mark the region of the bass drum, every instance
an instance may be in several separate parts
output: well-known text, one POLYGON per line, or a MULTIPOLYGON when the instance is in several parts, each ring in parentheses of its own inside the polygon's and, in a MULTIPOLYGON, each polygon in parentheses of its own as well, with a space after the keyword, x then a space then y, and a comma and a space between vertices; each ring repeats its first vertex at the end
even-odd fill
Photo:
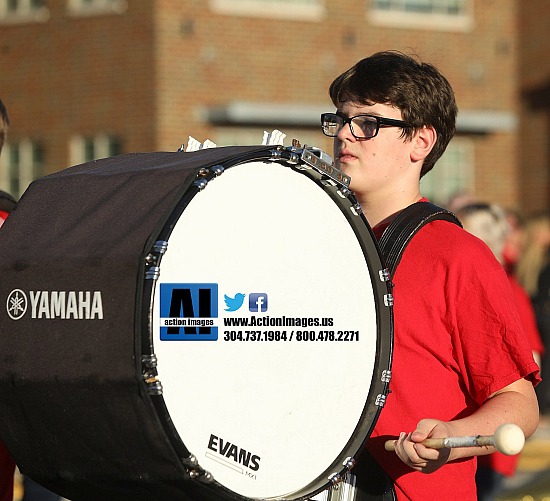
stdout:
POLYGON ((35 182, 3 229, 2 250, 8 251, 0 291, 7 309, 10 335, 3 333, 1 350, 7 362, 0 371, 1 435, 23 472, 71 500, 308 499, 338 483, 350 469, 373 428, 388 391, 392 344, 392 318, 390 286, 374 239, 356 201, 347 188, 347 178, 323 160, 316 149, 260 146, 220 148, 189 153, 127 155, 72 168, 35 182), (52 233, 40 228, 42 211, 49 209, 57 219, 52 233))

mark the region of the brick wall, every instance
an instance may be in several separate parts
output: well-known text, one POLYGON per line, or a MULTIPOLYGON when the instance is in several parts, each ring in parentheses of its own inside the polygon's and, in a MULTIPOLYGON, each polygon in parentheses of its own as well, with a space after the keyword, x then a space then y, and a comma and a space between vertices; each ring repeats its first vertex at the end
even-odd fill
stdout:
MULTIPOLYGON (((381 26, 370 22, 367 13, 368 1, 326 1, 326 14, 321 21, 309 21, 297 16, 283 19, 225 15, 211 11, 208 0, 131 0, 125 14, 76 18, 67 16, 64 0, 49 0, 50 20, 42 24, 0 25, 0 65, 3 74, 0 92, 12 115, 11 138, 34 136, 45 140, 47 169, 54 171, 67 166, 68 137, 75 133, 90 135, 103 131, 121 136, 125 151, 175 150, 191 135, 200 140, 219 137, 221 127, 204 120, 204 109, 237 101, 332 108, 326 89, 336 75, 372 52, 389 48, 415 53, 439 67, 453 84, 460 110, 484 110, 520 113, 518 0, 493 0, 473 1, 473 29, 466 31, 430 30, 381 26)), ((476 196, 513 207, 532 206, 532 200, 526 201, 517 131, 503 131, 475 136, 476 196)), ((316 127, 305 128, 302 133, 330 152, 331 144, 316 127)), ((258 142, 265 125, 256 125, 258 142)), ((549 162, 544 155, 537 162, 549 162)))

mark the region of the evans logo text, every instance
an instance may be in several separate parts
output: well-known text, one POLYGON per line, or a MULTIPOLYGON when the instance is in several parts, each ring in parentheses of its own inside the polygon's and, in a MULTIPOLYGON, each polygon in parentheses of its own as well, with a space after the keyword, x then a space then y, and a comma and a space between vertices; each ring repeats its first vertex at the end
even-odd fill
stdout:
POLYGON ((256 472, 259 469, 260 457, 249 452, 230 442, 224 440, 212 434, 211 433, 208 447, 209 449, 227 458, 231 459, 235 462, 244 466, 256 472))
POLYGON ((23 317, 29 311, 32 319, 73 319, 82 320, 103 319, 103 309, 101 291, 29 291, 28 296, 21 289, 16 289, 9 294, 7 302, 7 312, 12 319, 17 320, 23 317))

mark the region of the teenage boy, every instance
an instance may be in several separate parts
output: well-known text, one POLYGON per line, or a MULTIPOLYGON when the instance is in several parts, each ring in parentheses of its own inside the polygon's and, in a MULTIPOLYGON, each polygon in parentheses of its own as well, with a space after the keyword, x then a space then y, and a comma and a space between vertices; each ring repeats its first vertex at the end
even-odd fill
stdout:
MULTIPOLYGON (((493 434, 499 425, 510 422, 519 425, 528 438, 538 425, 538 406, 533 386, 539 381, 539 369, 525 340, 512 294, 503 269, 489 249, 478 239, 449 221, 437 220, 426 224, 410 241, 392 278, 394 301, 394 349, 390 393, 366 447, 392 481, 398 500, 476 500, 475 476, 476 456, 495 452, 492 447, 430 449, 419 443, 428 438, 493 434), (385 441, 395 437, 395 453, 384 450, 385 441)), ((334 138, 335 164, 352 178, 350 185, 378 239, 396 215, 413 203, 425 201, 420 192, 420 178, 432 169, 454 135, 457 110, 453 91, 448 81, 435 67, 398 52, 388 51, 375 54, 359 62, 334 80, 328 92, 337 111, 321 115, 323 132, 334 138)))

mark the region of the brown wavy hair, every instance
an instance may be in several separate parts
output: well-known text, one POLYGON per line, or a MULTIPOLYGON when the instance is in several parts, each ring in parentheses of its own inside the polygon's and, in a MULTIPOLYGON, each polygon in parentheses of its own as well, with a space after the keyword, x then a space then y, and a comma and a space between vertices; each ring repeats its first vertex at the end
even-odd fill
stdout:
POLYGON ((453 90, 447 79, 434 66, 397 51, 383 51, 363 59, 335 79, 329 87, 329 96, 337 109, 342 102, 350 101, 360 105, 369 105, 380 103, 393 106, 401 110, 404 121, 410 124, 411 128, 403 129, 403 137, 411 139, 417 131, 426 126, 432 126, 437 134, 436 143, 424 161, 420 176, 421 177, 431 170, 444 152, 456 130, 456 117, 458 112, 453 90))

